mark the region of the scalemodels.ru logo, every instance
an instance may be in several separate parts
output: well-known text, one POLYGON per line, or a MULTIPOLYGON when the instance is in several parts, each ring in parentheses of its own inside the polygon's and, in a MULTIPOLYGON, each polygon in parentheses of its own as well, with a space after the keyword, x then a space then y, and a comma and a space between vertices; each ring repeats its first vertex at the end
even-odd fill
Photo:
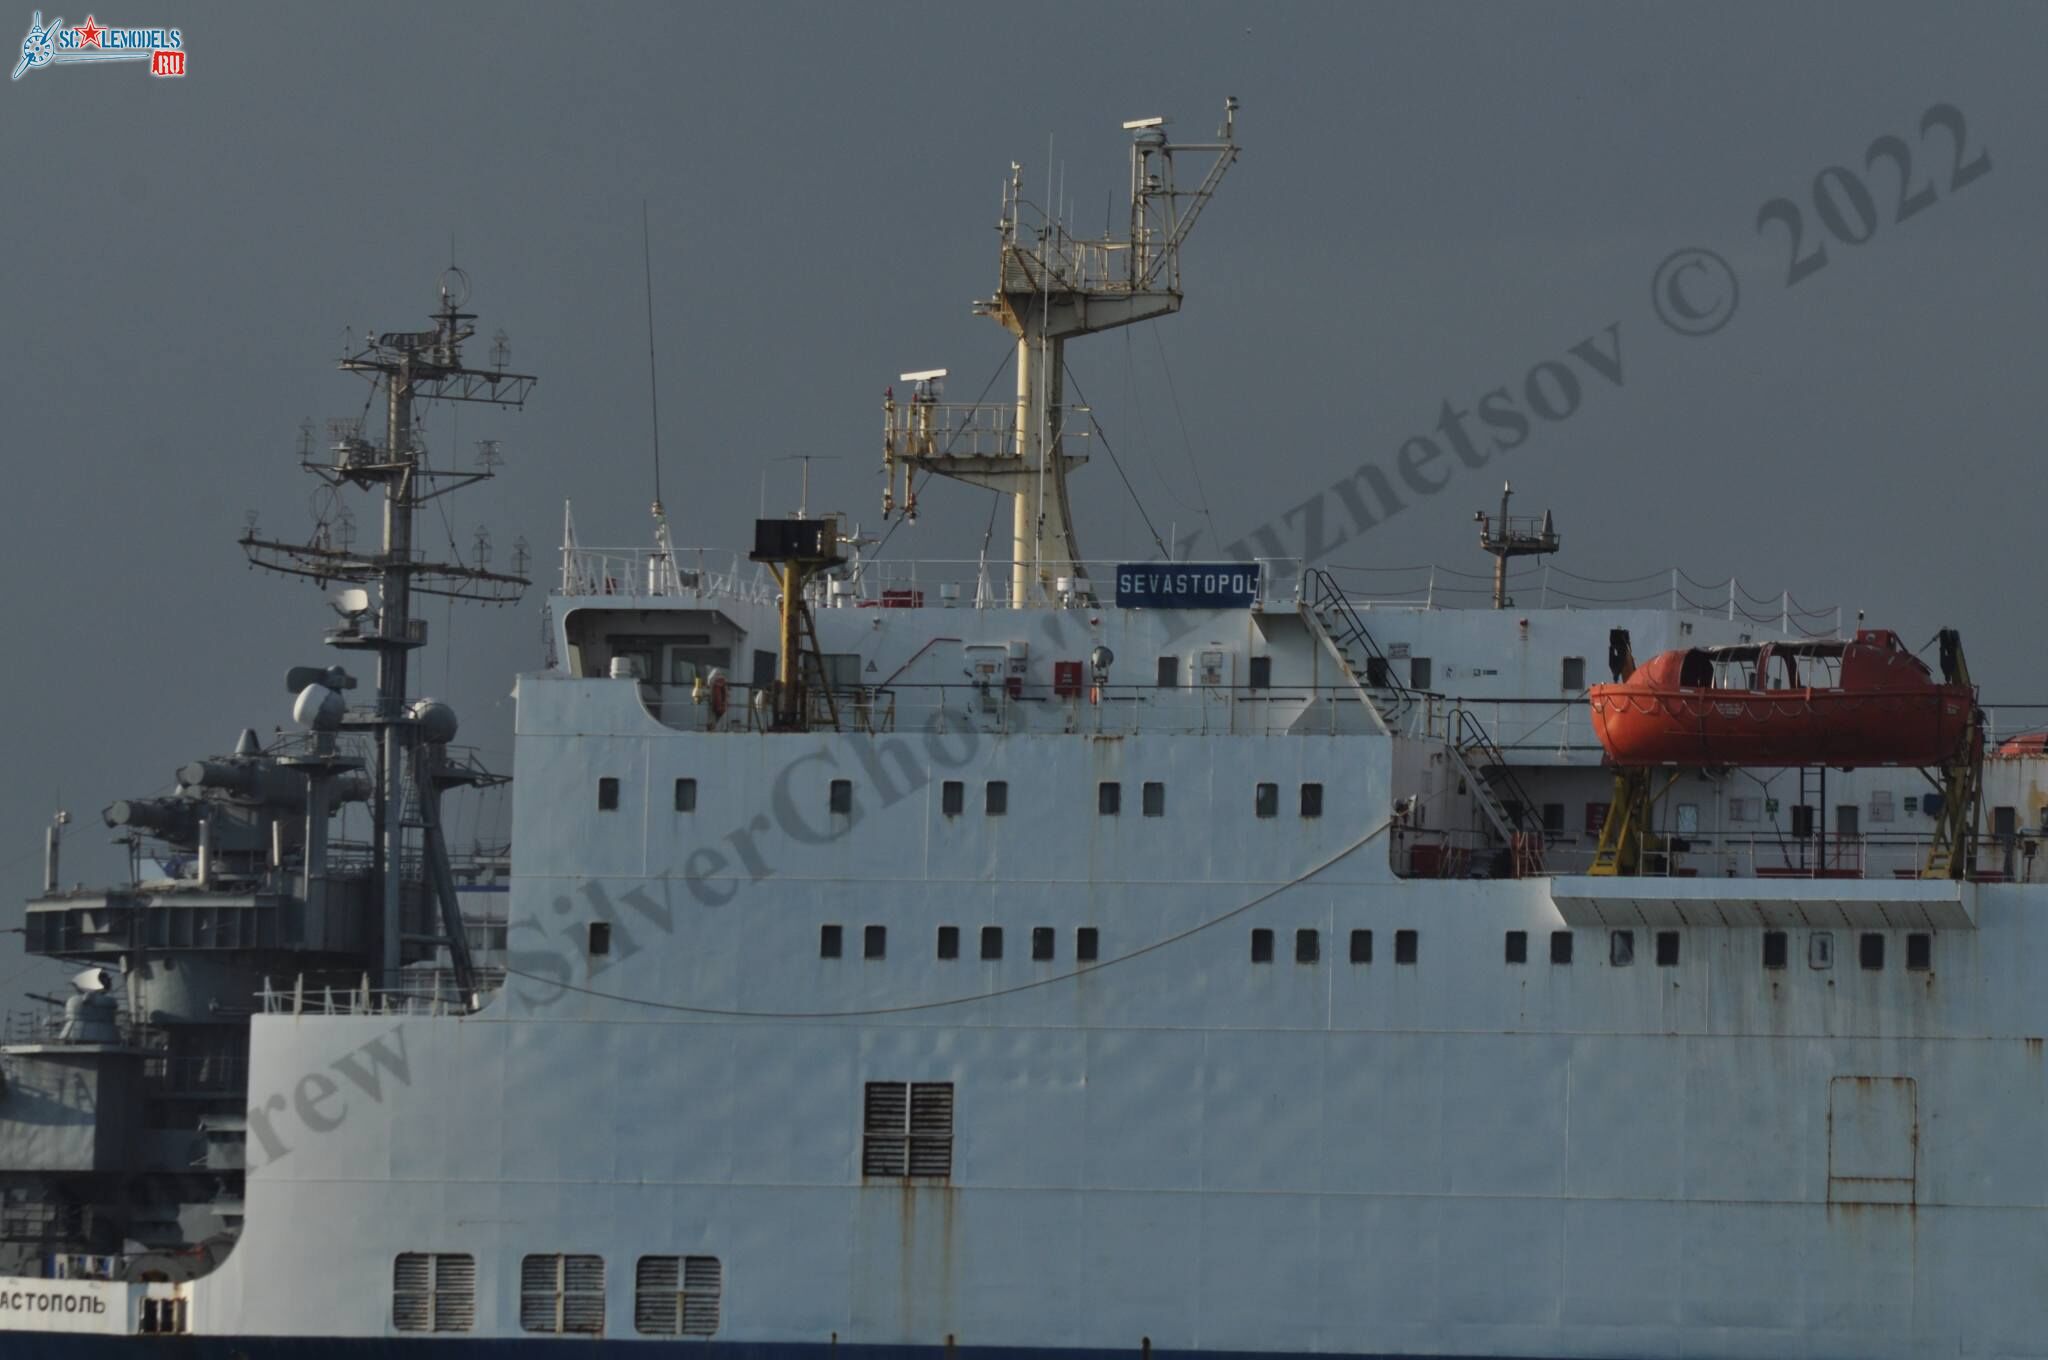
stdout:
POLYGON ((186 73, 183 32, 175 28, 136 28, 99 25, 91 15, 80 25, 66 27, 61 16, 46 28, 38 10, 21 45, 21 57, 10 78, 18 81, 25 72, 43 67, 106 62, 146 62, 153 77, 183 77, 186 73))

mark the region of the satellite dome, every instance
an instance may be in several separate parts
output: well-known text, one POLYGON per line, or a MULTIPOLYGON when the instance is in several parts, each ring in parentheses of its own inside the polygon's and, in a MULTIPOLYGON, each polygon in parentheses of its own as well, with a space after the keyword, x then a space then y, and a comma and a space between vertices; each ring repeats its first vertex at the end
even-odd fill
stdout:
POLYGON ((421 698, 411 705, 410 715, 417 725, 421 739, 430 744, 444 744, 452 740, 458 729, 458 720, 451 706, 437 699, 421 698))

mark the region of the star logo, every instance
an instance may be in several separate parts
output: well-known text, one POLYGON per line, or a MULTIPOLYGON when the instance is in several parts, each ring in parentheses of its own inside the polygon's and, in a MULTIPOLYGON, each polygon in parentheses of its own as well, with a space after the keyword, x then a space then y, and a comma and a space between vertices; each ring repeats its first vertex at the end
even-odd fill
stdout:
POLYGON ((77 27, 81 48, 100 48, 100 37, 103 31, 96 23, 94 18, 89 14, 83 24, 77 27))

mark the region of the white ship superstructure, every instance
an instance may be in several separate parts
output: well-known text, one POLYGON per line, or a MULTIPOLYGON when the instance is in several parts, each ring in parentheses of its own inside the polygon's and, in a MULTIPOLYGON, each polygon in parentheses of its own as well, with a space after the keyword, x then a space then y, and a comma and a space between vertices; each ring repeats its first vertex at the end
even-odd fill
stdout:
MULTIPOLYGON (((674 549, 592 549, 565 532, 543 667, 518 677, 511 875, 502 942, 486 930, 458 980, 448 935, 371 981, 274 976, 252 999, 239 1237, 207 1274, 0 1280, 0 1324, 29 1355, 100 1354, 136 1332, 175 1332, 251 1359, 317 1341, 339 1354, 423 1354, 429 1345, 718 1346, 1163 1353, 1554 1356, 2011 1355, 2048 1351, 2048 1176, 2037 1155, 2048 1116, 2048 1003, 2029 979, 2048 948, 2040 756, 1983 761, 1981 826, 1943 857, 1938 802, 1958 790, 1913 768, 1666 770, 1629 873, 1593 872, 1616 794, 1585 700, 1633 654, 1755 643, 1793 632, 1728 609, 1454 609, 1362 599, 1312 564, 1091 562, 1074 547, 1062 444, 1046 325, 1021 322, 1018 414, 945 407, 930 370, 886 414, 891 471, 961 476, 1015 495, 1015 561, 947 564, 875 561, 837 518, 804 514, 758 524, 752 563, 674 549)), ((1095 251, 1048 228, 1028 250, 1010 223, 1003 286, 1014 266, 1095 251)), ((1503 509, 1488 549, 1557 535, 1503 509)), ((1124 277, 1179 303, 1177 262, 1124 277)), ((88 907, 55 894, 31 906, 71 930, 88 907)), ((1138 122, 1141 165, 1167 146, 1152 119, 1138 122)), ((1115 270, 1064 291, 1084 311, 1115 270)))

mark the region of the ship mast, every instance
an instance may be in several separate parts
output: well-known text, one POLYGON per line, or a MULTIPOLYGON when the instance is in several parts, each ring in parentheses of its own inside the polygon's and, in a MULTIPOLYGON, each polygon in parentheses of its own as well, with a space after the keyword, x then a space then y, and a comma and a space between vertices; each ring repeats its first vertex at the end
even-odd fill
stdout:
POLYGON ((1082 578, 1066 474, 1086 459, 1063 452, 1065 344, 1069 339, 1172 314, 1181 307, 1180 248, 1239 151, 1233 135, 1237 100, 1232 97, 1214 143, 1170 143, 1162 117, 1129 120, 1122 126, 1132 134, 1129 229, 1124 237, 1078 238, 1048 209, 1039 209, 1037 226, 1026 226, 1021 166, 1015 163, 1004 189, 998 290, 992 299, 976 304, 977 313, 993 317, 1015 336, 1016 399, 1003 447, 987 452, 950 452, 955 440, 940 448, 929 437, 934 418, 967 430, 979 425, 976 408, 901 409, 891 400, 886 408, 884 517, 894 509, 895 466, 904 465, 904 514, 915 519, 912 479, 920 469, 986 487, 1013 497, 1012 605, 1050 601, 1057 580, 1082 578), (1175 155, 1188 153, 1211 157, 1198 187, 1184 191, 1175 184, 1175 155))
MULTIPOLYGON (((377 689, 374 711, 345 725, 375 733, 376 757, 372 789, 373 863, 382 915, 381 965, 384 987, 397 987, 405 957, 404 881, 408 825, 422 829, 424 862, 445 857, 433 805, 443 784, 486 781, 416 757, 446 740, 408 706, 409 655, 426 641, 425 621, 412 616, 413 595, 435 595, 494 604, 515 603, 529 583, 523 574, 494 572, 477 565, 426 560, 414 546, 415 517, 424 503, 495 475, 491 459, 472 472, 433 466, 414 438, 414 405, 434 401, 478 402, 520 408, 538 379, 506 371, 507 347, 501 332, 493 345, 491 368, 470 367, 459 347, 475 335, 475 314, 461 310, 469 295, 466 275, 452 267, 443 274, 433 330, 380 333, 340 361, 342 370, 362 374, 385 391, 385 430, 381 444, 349 424, 339 429, 328 462, 304 456, 301 465, 330 485, 378 491, 382 500, 382 551, 364 556, 317 533, 313 543, 295 544, 259 537, 252 528, 239 539, 252 565, 326 582, 375 583, 379 598, 373 618, 356 618, 327 637, 331 645, 376 653, 377 689), (407 772, 416 774, 417 814, 406 816, 407 772)), ((462 969, 468 958, 454 902, 443 901, 446 944, 462 969)))

